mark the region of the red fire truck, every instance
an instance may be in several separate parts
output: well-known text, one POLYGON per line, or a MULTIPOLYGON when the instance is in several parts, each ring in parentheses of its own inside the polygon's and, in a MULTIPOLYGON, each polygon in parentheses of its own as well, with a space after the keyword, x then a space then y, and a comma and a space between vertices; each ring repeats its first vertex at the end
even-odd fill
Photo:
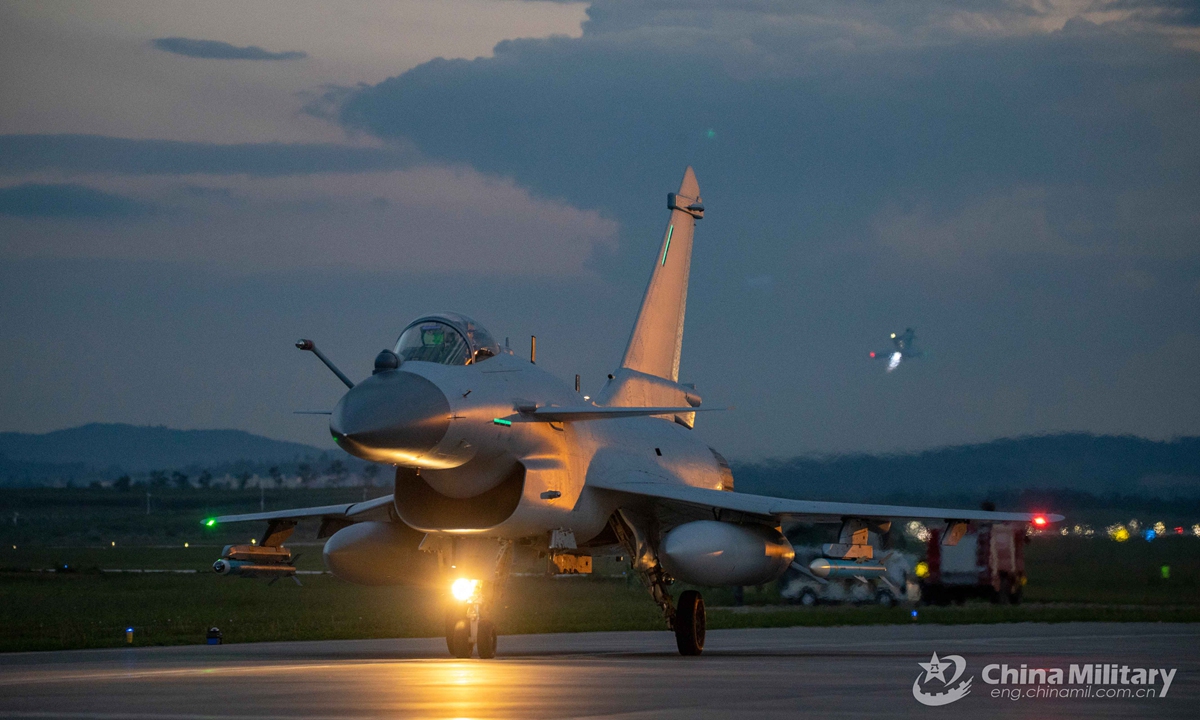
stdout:
POLYGON ((1024 560, 1024 546, 1027 539, 1025 525, 1012 523, 999 523, 990 525, 970 526, 957 543, 951 545, 942 543, 944 531, 930 528, 926 560, 916 568, 920 583, 922 601, 929 604, 945 605, 954 602, 960 604, 969 598, 986 598, 994 603, 1015 604, 1020 602, 1026 579, 1024 560))

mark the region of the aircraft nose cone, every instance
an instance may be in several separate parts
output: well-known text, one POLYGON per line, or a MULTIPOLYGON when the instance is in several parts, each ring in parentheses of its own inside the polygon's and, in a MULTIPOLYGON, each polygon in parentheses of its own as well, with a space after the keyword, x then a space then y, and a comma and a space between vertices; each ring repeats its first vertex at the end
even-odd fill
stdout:
POLYGON ((330 422, 331 433, 344 450, 364 459, 379 462, 417 464, 417 460, 435 447, 445 435, 449 426, 451 411, 446 397, 434 383, 416 374, 400 371, 390 371, 372 375, 345 394, 334 410, 330 422))

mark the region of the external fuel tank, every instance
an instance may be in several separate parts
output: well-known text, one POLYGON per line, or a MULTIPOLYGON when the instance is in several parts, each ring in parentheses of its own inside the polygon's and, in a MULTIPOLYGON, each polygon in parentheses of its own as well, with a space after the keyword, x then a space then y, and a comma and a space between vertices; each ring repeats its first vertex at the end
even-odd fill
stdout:
POLYGON ((659 557, 661 564, 670 575, 681 581, 702 586, 739 586, 763 584, 775 580, 784 573, 795 557, 792 546, 777 528, 756 524, 738 524, 714 521, 696 521, 679 525, 667 533, 660 544, 659 557))

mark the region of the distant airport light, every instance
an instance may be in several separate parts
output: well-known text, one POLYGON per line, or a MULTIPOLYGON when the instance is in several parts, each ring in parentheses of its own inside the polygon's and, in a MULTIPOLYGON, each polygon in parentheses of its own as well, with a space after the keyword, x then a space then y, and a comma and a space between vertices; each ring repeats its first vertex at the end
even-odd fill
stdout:
POLYGON ((459 578, 452 583, 451 592, 454 597, 461 602, 467 602, 477 600, 477 595, 480 583, 478 580, 463 578, 459 578))
POLYGON ((257 538, 252 538, 251 537, 250 542, 252 545, 256 545, 257 540, 255 539, 257 538))
POLYGON ((189 547, 189 543, 185 542, 184 544, 184 548, 188 548, 189 547))
POLYGON ((1153 529, 1149 529, 1145 531, 1144 537, 1146 541, 1152 541, 1157 537, 1157 533, 1153 529))
POLYGON ((127 627, 125 632, 126 636, 126 640, 127 644, 133 644, 133 639, 134 627, 127 627))
POLYGON ((930 573, 930 568, 928 563, 924 561, 916 563, 915 570, 915 575, 919 578, 926 578, 930 573))
POLYGON ((110 545, 111 547, 115 547, 115 541, 111 541, 110 545))
POLYGON ((1045 527, 1049 523, 1046 517, 1041 515, 1037 515, 1032 520, 1033 524, 1039 528, 1045 527))

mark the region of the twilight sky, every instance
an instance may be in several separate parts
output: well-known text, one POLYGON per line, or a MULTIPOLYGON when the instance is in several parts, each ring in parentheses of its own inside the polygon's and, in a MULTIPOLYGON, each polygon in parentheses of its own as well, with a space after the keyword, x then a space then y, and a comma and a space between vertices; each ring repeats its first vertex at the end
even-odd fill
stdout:
POLYGON ((440 309, 465 312, 520 349, 537 333, 540 365, 594 392, 619 360, 666 218, 664 199, 689 163, 696 167, 708 214, 697 230, 681 378, 696 383, 708 403, 736 407, 701 419, 696 432, 732 458, 751 459, 811 452, 904 450, 1071 429, 1165 438, 1200 432, 1200 9, 1184 0, 710 1, 555 3, 509 1, 184 3, 115 1, 89 4, 4 2, 0 14, 0 430, 44 431, 95 421, 238 429, 329 447, 325 419, 291 412, 332 407, 342 386, 291 342, 310 336, 353 377, 367 375, 373 358, 413 316, 440 309), (889 374, 866 356, 908 325, 928 355, 889 374))

